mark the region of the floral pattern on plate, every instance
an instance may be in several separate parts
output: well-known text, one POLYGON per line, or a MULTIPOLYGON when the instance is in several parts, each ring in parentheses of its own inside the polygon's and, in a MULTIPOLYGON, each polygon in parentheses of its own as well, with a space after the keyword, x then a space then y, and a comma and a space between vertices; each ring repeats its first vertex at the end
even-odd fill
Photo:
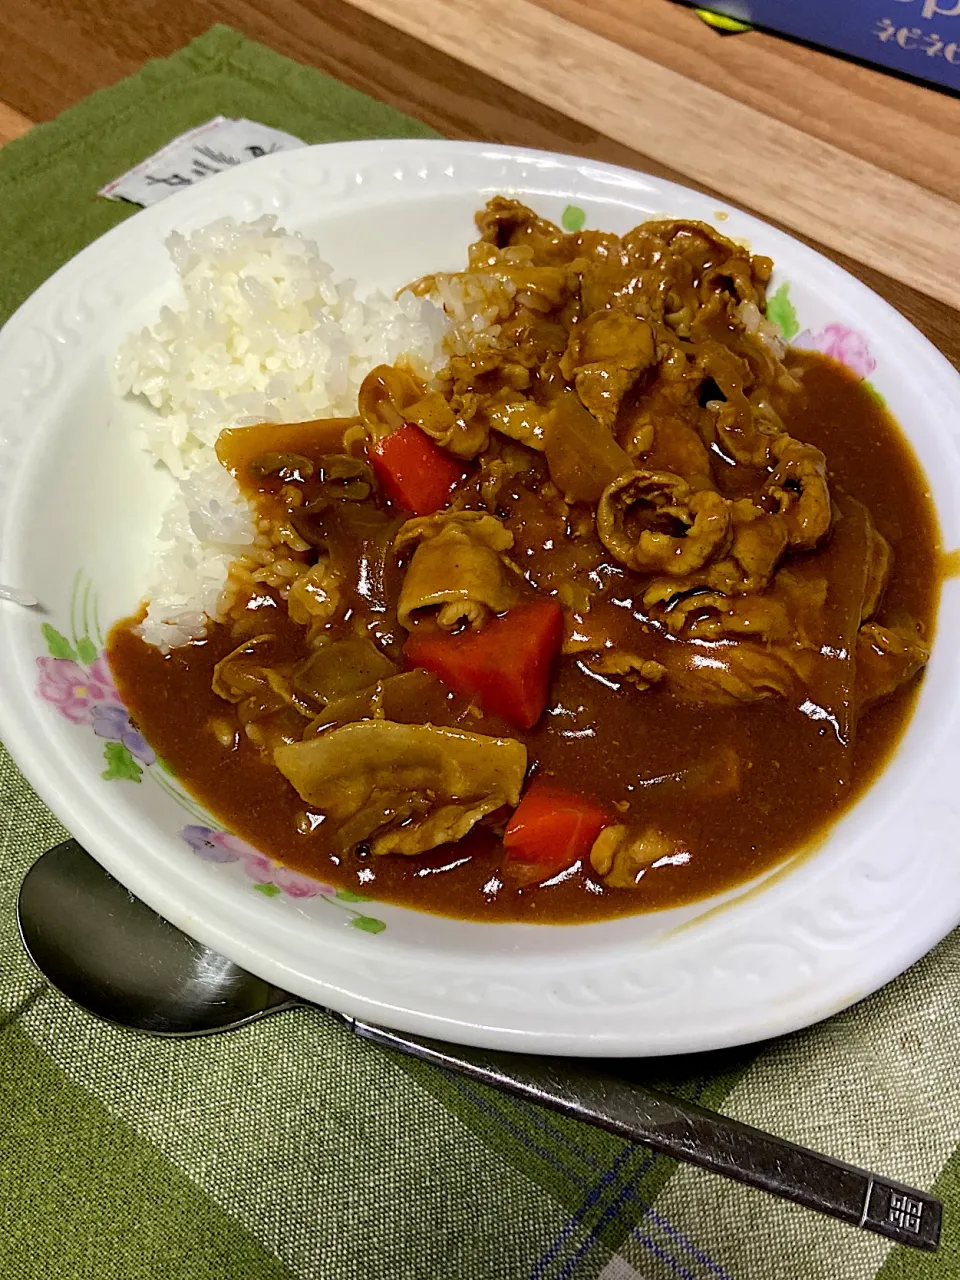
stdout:
POLYGON ((791 340, 791 346, 800 349, 819 351, 843 364, 861 380, 865 379, 876 369, 876 362, 870 352, 866 337, 858 331, 840 324, 832 323, 815 333, 807 329, 799 333, 791 340))
POLYGON ((106 767, 101 776, 108 781, 121 779, 140 783, 144 770, 158 763, 156 754, 133 724, 118 692, 104 652, 91 583, 77 574, 71 601, 69 637, 46 622, 41 628, 48 653, 37 658, 37 694, 74 724, 92 727, 96 735, 104 740, 104 760, 106 767))
POLYGON ((201 824, 189 824, 180 831, 181 838, 204 860, 223 863, 240 863, 258 891, 268 897, 274 897, 282 894, 295 899, 319 898, 348 913, 350 926, 369 933, 379 933, 386 927, 382 921, 363 914, 347 904, 367 902, 366 898, 361 895, 323 883, 278 864, 235 835, 201 824))
MULTIPOLYGON (((795 349, 819 351, 843 364, 862 381, 876 369, 876 362, 870 351, 867 337, 859 331, 839 323, 829 323, 816 332, 806 328, 801 331, 795 308, 790 298, 790 282, 783 282, 767 300, 767 317, 778 325, 785 341, 795 349)), ((868 384, 868 389, 879 400, 878 393, 868 384)))

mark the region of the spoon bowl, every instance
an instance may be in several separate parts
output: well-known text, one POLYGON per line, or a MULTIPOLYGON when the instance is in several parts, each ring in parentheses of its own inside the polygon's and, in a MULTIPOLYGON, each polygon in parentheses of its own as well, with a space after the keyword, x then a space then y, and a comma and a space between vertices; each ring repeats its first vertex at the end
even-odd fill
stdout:
POLYGON ((23 946, 37 967, 64 996, 101 1019, 154 1035, 186 1037, 228 1030, 282 1009, 297 1007, 300 1002, 186 935, 133 896, 91 858, 76 841, 68 840, 41 857, 25 875, 18 900, 18 922, 23 946))

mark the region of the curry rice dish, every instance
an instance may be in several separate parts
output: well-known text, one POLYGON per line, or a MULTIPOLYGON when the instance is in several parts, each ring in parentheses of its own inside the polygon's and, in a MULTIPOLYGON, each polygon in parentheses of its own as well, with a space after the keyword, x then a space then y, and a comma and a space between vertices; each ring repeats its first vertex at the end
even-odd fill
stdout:
POLYGON ((142 638, 135 617, 113 629, 109 659, 137 725, 190 791, 231 829, 282 863, 363 894, 457 917, 495 921, 582 922, 691 902, 745 881, 819 839, 881 770, 909 717, 929 648, 939 587, 939 532, 920 468, 894 420, 849 371, 821 354, 787 350, 764 310, 772 264, 699 222, 648 221, 622 237, 593 230, 567 235, 514 200, 496 197, 480 213, 465 272, 419 280, 413 290, 447 306, 446 364, 433 377, 400 362, 368 372, 353 417, 223 430, 215 449, 256 511, 258 542, 232 564, 218 617, 202 637, 165 653, 142 638), (470 323, 479 296, 492 323, 470 323))

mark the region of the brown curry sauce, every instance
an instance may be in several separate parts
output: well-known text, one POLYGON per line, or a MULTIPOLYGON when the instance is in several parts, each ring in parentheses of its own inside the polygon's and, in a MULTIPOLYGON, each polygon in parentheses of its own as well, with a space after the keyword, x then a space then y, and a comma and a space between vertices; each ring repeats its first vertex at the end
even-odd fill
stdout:
MULTIPOLYGON (((905 685, 861 715, 852 749, 840 747, 830 726, 800 713, 788 699, 770 698, 742 705, 698 705, 677 696, 665 682, 640 692, 586 677, 574 654, 560 657, 555 667, 548 710, 534 730, 520 731, 490 717, 469 725, 471 731, 520 737, 534 763, 568 786, 681 835, 689 856, 647 870, 635 889, 610 889, 582 870, 545 886, 517 887, 503 874, 500 835, 482 824, 459 842, 413 857, 331 853, 320 829, 311 831, 302 799, 241 731, 235 710, 210 689, 214 667, 238 642, 227 626, 212 626, 208 638, 165 656, 138 638, 133 618, 112 630, 108 655, 122 695, 138 727, 187 789, 228 828, 285 865, 364 895, 461 918, 548 923, 582 922, 677 905, 709 896, 750 879, 796 851, 813 846, 878 775, 910 716, 917 681, 905 685), (724 752, 739 760, 739 786, 724 792, 724 752)), ((830 489, 864 503, 895 555, 883 600, 884 617, 916 619, 930 640, 940 580, 937 524, 922 473, 906 439, 874 397, 851 373, 824 356, 791 356, 793 370, 801 372, 805 396, 782 411, 790 435, 820 447, 828 457, 830 489)), ((302 652, 303 635, 265 590, 257 597, 286 657, 302 652)), ((551 557, 535 527, 525 530, 524 567, 534 572, 551 557)), ((437 706, 418 708, 418 718, 443 723, 454 699, 436 686, 437 706)), ((633 600, 622 611, 629 624, 633 600)))

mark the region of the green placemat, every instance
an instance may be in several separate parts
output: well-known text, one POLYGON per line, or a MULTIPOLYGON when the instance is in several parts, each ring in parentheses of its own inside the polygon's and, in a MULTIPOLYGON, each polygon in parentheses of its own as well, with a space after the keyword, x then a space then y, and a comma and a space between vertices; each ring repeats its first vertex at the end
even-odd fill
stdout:
MULTIPOLYGON (((960 1155, 960 1070, 957 1065, 960 942, 956 936, 882 993, 840 1018, 762 1049, 631 1069, 633 1073, 794 1139, 926 1187, 936 1186, 947 1201, 945 1242, 937 1257, 922 1257, 654 1156, 648 1151, 381 1052, 356 1040, 319 1014, 285 1015, 222 1038, 178 1043, 145 1040, 93 1021, 40 983, 17 941, 13 906, 20 877, 33 859, 65 834, 0 749, 0 1276, 5 1280, 273 1280, 314 1277, 320 1280, 670 1280, 858 1280, 960 1276, 960 1155)), ((217 114, 244 116, 315 141, 378 136, 431 136, 429 128, 219 26, 184 50, 95 96, 0 151, 0 319, 75 251, 135 210, 97 198, 97 189, 179 133, 217 114)))

